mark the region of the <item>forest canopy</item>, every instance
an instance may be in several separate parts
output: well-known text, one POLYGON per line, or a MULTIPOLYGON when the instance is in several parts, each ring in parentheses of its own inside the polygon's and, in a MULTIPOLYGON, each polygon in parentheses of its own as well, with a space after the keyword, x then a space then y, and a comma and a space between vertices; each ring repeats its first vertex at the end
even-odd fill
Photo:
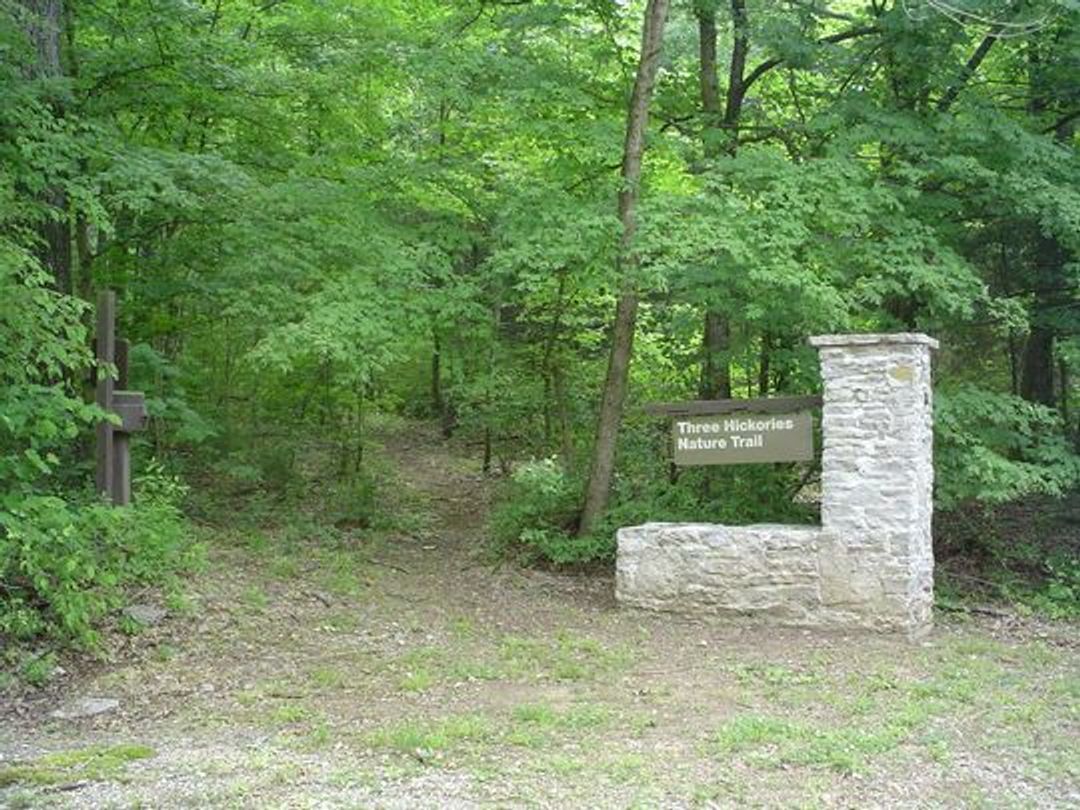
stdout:
POLYGON ((942 342, 935 360, 937 509, 1070 492, 1080 479, 1080 4, 1072 0, 466 0, 201 0, 0 0, 0 581, 18 583, 0 592, 0 636, 38 633, 42 602, 66 634, 87 635, 78 594, 122 584, 62 567, 108 538, 121 551, 139 524, 155 530, 156 567, 180 565, 178 474, 195 486, 212 474, 232 486, 287 491, 312 444, 325 450, 336 481, 367 480, 371 422, 388 414, 438 420, 444 433, 474 444, 486 471, 511 473, 509 505, 495 521, 495 535, 558 563, 611 557, 613 527, 641 519, 814 520, 799 497, 814 473, 796 465, 671 472, 664 425, 640 409, 647 401, 811 394, 820 386, 810 334, 921 330, 942 342), (150 514, 122 526, 92 494, 91 304, 100 289, 119 291, 122 334, 131 340, 131 387, 146 391, 152 426, 135 448, 150 514), (642 105, 639 173, 627 173, 635 104, 642 105), (605 420, 615 467, 596 484, 605 420), (627 359, 624 392, 610 388, 620 340, 627 359), (599 499, 581 520, 588 481, 599 499))

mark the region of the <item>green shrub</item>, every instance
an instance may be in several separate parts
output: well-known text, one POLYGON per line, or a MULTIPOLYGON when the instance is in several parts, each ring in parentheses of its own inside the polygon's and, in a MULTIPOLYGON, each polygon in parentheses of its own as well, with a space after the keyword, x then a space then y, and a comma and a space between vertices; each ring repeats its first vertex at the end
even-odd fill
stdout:
POLYGON ((276 442, 268 444, 258 444, 253 455, 260 474, 259 479, 263 487, 272 492, 285 493, 291 490, 299 481, 296 466, 296 449, 291 442, 276 442))
POLYGON ((329 488, 326 512, 332 524, 340 528, 350 529, 387 528, 392 522, 383 502, 385 495, 380 484, 380 480, 369 468, 365 467, 334 480, 329 488))
POLYGON ((5 499, 0 512, 0 636, 19 642, 43 637, 92 649, 98 641, 96 625, 105 614, 123 604, 124 588, 134 585, 168 585, 175 582, 177 574, 198 562, 202 548, 192 542, 177 505, 185 490, 179 483, 155 468, 135 482, 139 501, 132 507, 116 508, 97 502, 78 504, 47 494, 5 499))
POLYGON ((934 548, 937 568, 935 590, 935 600, 944 604, 1004 602, 1020 613, 1033 613, 1051 619, 1080 618, 1080 559, 1075 534, 1079 515, 1080 492, 1060 499, 1049 496, 1033 496, 1002 504, 973 501, 935 515, 934 548))
MULTIPOLYGON (((86 304, 50 289, 50 280, 27 251, 5 241, 0 233, 0 410, 0 648, 42 637, 90 648, 97 642, 96 624, 106 613, 121 604, 125 586, 164 583, 193 561, 193 549, 177 506, 185 490, 156 467, 136 482, 137 505, 117 510, 78 492, 84 470, 77 462, 79 441, 103 413, 82 400, 80 388, 93 362, 83 321, 86 304)), ((24 680, 37 681, 36 670, 22 672, 24 680)))
POLYGON ((1046 567, 1049 574, 1046 584, 1032 599, 1032 607, 1037 611, 1052 618, 1080 618, 1080 560, 1075 556, 1058 555, 1047 561, 1046 567))
POLYGON ((989 581, 997 581, 1000 595, 1018 611, 1033 613, 1049 619, 1080 619, 1080 559, 1072 549, 1061 549, 1053 552, 1044 552, 1036 564, 1029 568, 1017 571, 1015 565, 1010 567, 1008 558, 999 560, 999 568, 988 573, 989 581))
POLYGON ((41 492, 54 485, 57 478, 70 468, 70 450, 76 438, 102 414, 96 406, 83 402, 76 381, 86 378, 92 363, 87 332, 82 323, 86 305, 71 296, 60 295, 49 289, 49 277, 34 266, 28 257, 13 256, 0 233, 0 502, 41 492))
POLYGON ((496 554, 505 555, 518 551, 533 559, 544 559, 558 563, 570 563, 595 558, 595 550, 587 543, 583 544, 572 536, 578 512, 580 489, 578 482, 570 479, 554 459, 530 460, 515 470, 497 500, 491 516, 491 532, 496 554))
POLYGON ((803 470, 795 465, 764 465, 735 468, 692 468, 683 470, 677 481, 669 481, 666 466, 657 462, 660 455, 629 443, 628 451, 622 454, 609 508, 587 537, 575 536, 582 482, 567 475, 554 460, 530 461, 517 469, 501 493, 493 510, 491 527, 496 554, 523 552, 527 558, 561 564, 612 561, 616 553, 616 532, 620 527, 652 522, 711 522, 736 525, 765 521, 803 523, 816 521, 816 509, 792 501, 792 493, 797 490, 803 470))
POLYGON ((948 509, 966 501, 1001 503, 1034 494, 1060 496, 1080 483, 1080 457, 1068 446, 1057 415, 1050 409, 1012 396, 969 386, 935 394, 935 505, 940 509, 948 509))

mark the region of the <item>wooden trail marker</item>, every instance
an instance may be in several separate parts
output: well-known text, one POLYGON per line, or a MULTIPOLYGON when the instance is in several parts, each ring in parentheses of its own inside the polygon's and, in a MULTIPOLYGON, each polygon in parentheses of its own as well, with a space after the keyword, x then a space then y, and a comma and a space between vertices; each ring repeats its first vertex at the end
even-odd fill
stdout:
POLYGON ((121 425, 115 425, 103 419, 97 426, 96 473, 96 489, 99 494, 107 495, 114 505, 125 506, 131 503, 130 434, 146 429, 147 414, 143 392, 125 390, 128 380, 128 344, 115 336, 116 296, 115 291, 105 290, 98 294, 96 317, 96 355, 98 362, 112 364, 117 368, 118 380, 99 370, 96 385, 96 402, 104 410, 114 413, 120 417, 121 425))

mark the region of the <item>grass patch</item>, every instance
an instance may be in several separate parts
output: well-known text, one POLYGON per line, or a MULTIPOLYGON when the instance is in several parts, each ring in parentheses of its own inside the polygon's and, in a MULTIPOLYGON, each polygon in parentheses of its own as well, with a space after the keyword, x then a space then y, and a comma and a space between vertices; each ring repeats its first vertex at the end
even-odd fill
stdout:
POLYGON ((250 586, 243 591, 240 599, 243 605, 255 613, 264 613, 269 604, 269 598, 265 591, 256 586, 250 586))
POLYGON ((454 661, 449 664, 446 674, 453 681, 475 681, 496 680, 503 676, 499 667, 480 659, 471 657, 464 660, 454 661))
POLYGON ((552 639, 535 639, 512 635, 504 636, 499 644, 500 667, 507 677, 578 681, 595 678, 630 665, 632 657, 627 648, 609 649, 593 639, 567 632, 560 632, 552 639))
POLYGON ((588 770, 590 765, 584 756, 576 756, 564 753, 557 753, 546 758, 536 766, 538 770, 553 773, 563 777, 567 777, 582 773, 588 770))
POLYGON ((162 642, 153 649, 152 656, 154 660, 160 663, 167 663, 177 658, 180 653, 179 648, 166 642, 162 642))
POLYGON ((310 713, 298 702, 306 699, 313 694, 313 690, 284 681, 265 681, 249 689, 235 693, 236 704, 247 710, 246 715, 250 720, 261 725, 280 726, 295 724, 310 717, 310 713))
POLYGON ((324 748, 330 745, 334 738, 333 731, 329 724, 324 719, 316 724, 308 734, 305 741, 309 748, 318 750, 324 748))
POLYGON ((602 706, 586 705, 571 708, 561 712, 542 704, 540 705, 525 705, 517 707, 512 714, 514 720, 524 723, 571 730, 597 727, 606 724, 611 716, 611 711, 602 706))
POLYGON ((327 690, 332 690, 341 689, 344 685, 345 679, 341 672, 335 669, 327 667, 322 667, 312 670, 309 677, 312 684, 317 688, 327 690))
POLYGON ((30 654, 23 656, 17 668, 18 677, 24 682, 36 687, 42 687, 49 681, 56 667, 57 658, 55 652, 48 652, 44 654, 30 654))
POLYGON ((733 718, 719 729, 711 743, 715 754, 742 756, 748 764, 769 768, 800 766, 850 773, 864 770, 870 762, 908 742, 918 746, 929 763, 947 764, 951 758, 950 738, 936 730, 935 718, 948 718, 950 727, 979 717, 978 739, 986 739, 1000 729, 1014 736, 1018 731, 1045 726, 1048 702, 1025 673, 1026 665, 1023 654, 994 640, 968 637, 952 640, 917 656, 923 678, 886 667, 831 680, 822 675, 772 666, 751 665, 733 670, 743 688, 758 695, 763 708, 733 718), (792 691, 803 696, 798 713, 778 712, 778 707, 792 704, 792 691), (1011 670, 1002 663, 1012 661, 1011 670))
POLYGON ((305 708, 301 706, 293 704, 287 704, 274 708, 267 717, 270 724, 280 726, 293 725, 304 722, 311 718, 311 712, 305 708))
POLYGON ((890 723, 880 724, 873 730, 861 728, 820 728, 779 718, 754 715, 741 715, 726 723, 713 739, 715 753, 727 755, 749 752, 748 762, 767 767, 780 767, 796 765, 824 767, 847 774, 862 770, 871 759, 894 749, 910 736, 911 728, 901 717, 890 723))
POLYGON ((411 721, 374 732, 369 738, 372 745, 410 753, 435 754, 449 751, 467 744, 538 749, 554 743, 558 735, 579 734, 608 724, 612 716, 611 711, 602 706, 582 705, 560 710, 545 704, 525 704, 515 708, 506 716, 496 720, 476 713, 454 716, 432 721, 411 721))
POLYGON ((0 788, 16 785, 40 786, 74 782, 82 780, 99 781, 118 778, 130 762, 153 757, 156 752, 148 746, 135 744, 123 744, 111 746, 99 746, 45 755, 32 762, 14 764, 0 769, 0 788))
POLYGON ((253 531, 242 538, 242 545, 252 554, 258 556, 263 556, 271 553, 272 547, 272 543, 270 537, 262 531, 253 531))
POLYGON ((269 565, 269 572, 270 576, 277 579, 286 580, 294 579, 299 577, 301 572, 300 566, 298 561, 295 557, 282 555, 274 558, 269 565))
POLYGON ((737 681, 743 686, 760 685, 775 687, 787 687, 805 685, 813 685, 821 683, 823 677, 815 672, 799 671, 780 665, 765 663, 752 663, 752 664, 736 666, 730 669, 737 681))
MULTIPOLYGON (((651 780, 648 757, 634 752, 611 751, 601 754, 596 751, 578 751, 576 747, 572 750, 564 750, 540 755, 530 760, 528 767, 537 772, 554 775, 559 778, 583 786, 603 782, 621 785, 647 785, 651 780)), ((622 806, 658 807, 662 804, 655 796, 643 804, 633 802, 622 806)))
POLYGON ((330 613, 323 619, 322 629, 332 632, 344 633, 356 631, 360 626, 361 620, 355 611, 347 611, 343 610, 330 613))
POLYGON ((497 729, 488 719, 480 715, 469 714, 446 718, 436 721, 411 721, 374 732, 369 739, 373 745, 409 753, 424 752, 446 752, 465 743, 493 741, 497 738, 497 729))
POLYGON ((435 683, 435 678, 428 670, 420 668, 414 671, 407 672, 403 678, 399 681, 399 686, 402 691, 411 692, 421 692, 430 688, 435 683))
POLYGON ((647 774, 647 760, 639 754, 623 754, 605 760, 602 766, 602 771, 613 781, 617 783, 639 783, 645 781, 647 774))
POLYGON ((558 713, 550 707, 545 705, 522 705, 513 710, 512 717, 515 722, 544 727, 552 727, 558 722, 558 713))
POLYGON ((166 608, 175 618, 188 618, 196 616, 200 610, 199 604, 191 595, 175 589, 172 589, 166 594, 164 602, 166 608))
POLYGON ((468 617, 456 617, 449 622, 449 629, 453 637, 459 640, 470 640, 476 636, 476 629, 474 624, 468 617))
POLYGON ((427 645, 411 650, 395 662, 394 669, 398 675, 397 687, 405 691, 414 692, 425 691, 440 682, 454 682, 478 680, 537 680, 580 681, 593 680, 628 666, 633 658, 626 648, 611 649, 592 639, 562 631, 552 638, 534 638, 512 635, 503 636, 498 642, 494 657, 470 644, 464 651, 427 645))
POLYGON ((580 705, 561 711, 545 704, 522 704, 511 711, 509 729, 506 734, 507 743, 521 747, 538 748, 548 745, 558 733, 577 732, 604 726, 610 721, 612 714, 606 707, 591 705, 580 705))
POLYGON ((319 566, 319 583, 328 591, 340 597, 350 597, 358 595, 364 588, 365 580, 371 578, 371 573, 362 557, 347 550, 333 549, 331 550, 321 550, 315 555, 319 566))
POLYGON ((398 663, 404 671, 398 682, 398 688, 407 692, 422 692, 432 687, 439 678, 439 674, 445 674, 450 668, 449 652, 441 648, 432 646, 422 646, 410 651, 400 658, 398 663))

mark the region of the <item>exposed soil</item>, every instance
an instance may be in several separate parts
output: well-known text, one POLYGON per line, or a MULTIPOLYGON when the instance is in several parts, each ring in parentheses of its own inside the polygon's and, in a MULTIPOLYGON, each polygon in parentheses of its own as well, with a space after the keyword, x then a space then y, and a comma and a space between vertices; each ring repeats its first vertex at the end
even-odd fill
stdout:
POLYGON ((0 706, 0 805, 95 807, 1031 807, 1080 806, 1080 665, 1076 627, 1000 617, 944 617, 930 638, 914 644, 903 639, 782 630, 622 610, 614 602, 611 577, 556 574, 507 566, 494 568, 480 555, 490 488, 476 464, 423 428, 387 436, 386 452, 402 479, 395 500, 431 515, 425 526, 380 535, 356 530, 352 541, 329 550, 316 539, 285 552, 252 544, 241 533, 209 530, 211 567, 192 582, 190 605, 129 640, 113 662, 71 671, 43 691, 0 706), (49 755, 124 745, 145 747, 140 754, 97 769, 49 755), (120 709, 77 721, 53 718, 52 711, 84 696, 116 698, 120 709))

